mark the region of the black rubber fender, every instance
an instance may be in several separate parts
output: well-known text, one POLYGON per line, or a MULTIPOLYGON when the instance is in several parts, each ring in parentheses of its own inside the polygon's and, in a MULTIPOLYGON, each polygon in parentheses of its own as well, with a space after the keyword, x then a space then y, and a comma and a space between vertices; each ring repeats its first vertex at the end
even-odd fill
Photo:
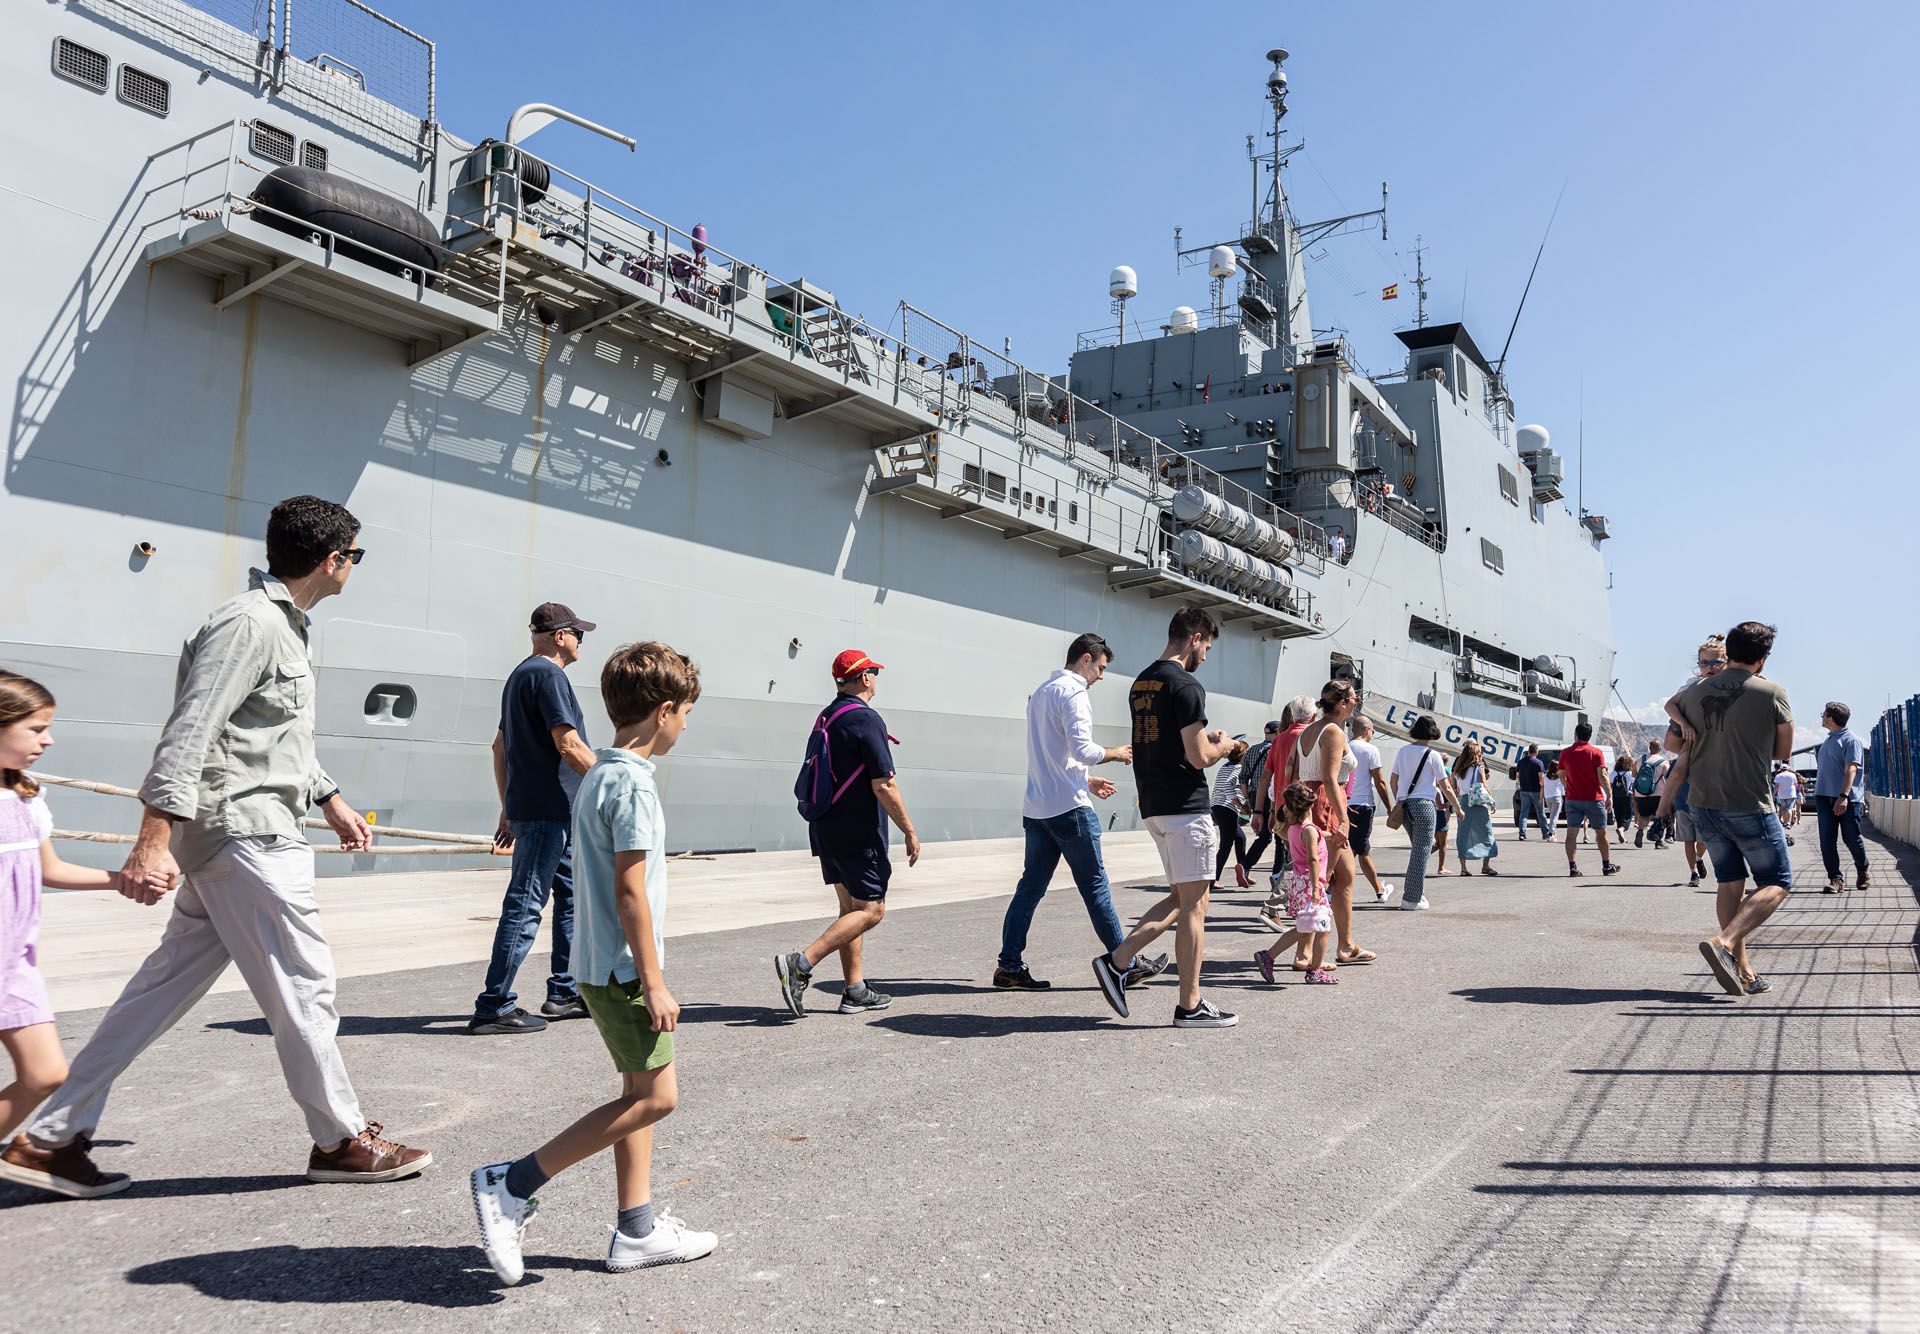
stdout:
POLYGON ((395 274, 407 269, 437 273, 442 269, 443 250, 437 228, 425 215, 401 199, 335 173, 301 166, 284 166, 264 176, 250 197, 264 207, 253 215, 263 224, 297 235, 307 235, 310 226, 324 228, 346 238, 337 243, 337 252, 342 255, 395 274))

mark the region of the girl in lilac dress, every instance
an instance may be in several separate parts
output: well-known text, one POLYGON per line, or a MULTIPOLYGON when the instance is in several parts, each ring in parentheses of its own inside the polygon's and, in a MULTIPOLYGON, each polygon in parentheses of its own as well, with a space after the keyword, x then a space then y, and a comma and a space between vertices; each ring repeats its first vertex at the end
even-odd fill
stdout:
MULTIPOLYGON (((121 884, 118 873, 70 865, 55 853, 51 840, 52 820, 38 786, 24 773, 52 744, 54 700, 44 687, 25 677, 0 669, 0 1042, 12 1060, 15 1079, 0 1090, 0 1143, 6 1143, 29 1114, 64 1082, 67 1071, 37 954, 42 884, 64 889, 116 889, 121 884)), ((0 1159, 0 1178, 9 1178, 11 1165, 0 1159)))

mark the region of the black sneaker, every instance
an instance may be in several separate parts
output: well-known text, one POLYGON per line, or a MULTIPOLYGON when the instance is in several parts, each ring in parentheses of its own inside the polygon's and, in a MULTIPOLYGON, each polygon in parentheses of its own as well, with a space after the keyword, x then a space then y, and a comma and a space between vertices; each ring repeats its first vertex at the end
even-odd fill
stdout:
POLYGON ((1703 882, 1708 876, 1708 872, 1703 859, 1698 859, 1695 863, 1694 870, 1703 882))
POLYGON ((1122 1018, 1129 1018, 1129 1009, 1125 994, 1125 977, 1112 962, 1108 954, 1104 953, 1093 960, 1093 971, 1102 994, 1112 1009, 1122 1018))
POLYGON ((1136 988, 1164 972, 1169 967, 1170 959, 1169 954, 1164 953, 1151 958, 1137 957, 1124 976, 1124 986, 1128 989, 1136 988))
POLYGON ((804 961, 800 953, 796 951, 783 955, 776 955, 774 961, 775 968, 783 999, 792 1014, 796 1017, 805 1016, 804 995, 811 981, 810 972, 802 969, 804 961))
POLYGON ((1700 883, 1700 878, 1697 872, 1689 874, 1688 888, 1697 887, 1700 883))
POLYGON ((1177 1028, 1203 1028, 1212 1029, 1237 1026, 1237 1016, 1220 1010, 1211 1002, 1203 998, 1191 1011, 1176 1005, 1172 1025, 1177 1028))
POLYGON ((1609 876, 1619 874, 1622 869, 1617 863, 1605 862, 1602 867, 1602 872, 1603 876, 1609 876))
POLYGON ((1051 982, 1034 978, 1027 966, 1022 965, 1018 970, 1009 970, 1003 967, 997 967, 993 975, 992 984, 996 989, 1009 989, 1037 991, 1050 989, 1051 982))
POLYGON ((1569 876, 1577 878, 1582 876, 1583 874, 1576 864, 1570 864, 1569 869, 1569 876))
POLYGON ((880 992, 870 986, 866 986, 858 996, 849 990, 843 993, 837 1012, 844 1014, 884 1010, 890 1006, 893 999, 891 995, 880 992))
POLYGON ((530 1014, 524 1008, 516 1007, 506 1013, 492 1018, 475 1017, 468 1022, 467 1030, 470 1035, 501 1035, 540 1032, 548 1026, 548 1020, 530 1014))
POLYGON ((547 1000, 541 1007, 541 1014, 550 1020, 560 1021, 589 1018, 589 1013, 583 998, 576 996, 568 1000, 562 1001, 547 1000))
POLYGON ((1637 849, 1643 846, 1644 834, 1644 829, 1636 829, 1634 837, 1634 845, 1637 849))

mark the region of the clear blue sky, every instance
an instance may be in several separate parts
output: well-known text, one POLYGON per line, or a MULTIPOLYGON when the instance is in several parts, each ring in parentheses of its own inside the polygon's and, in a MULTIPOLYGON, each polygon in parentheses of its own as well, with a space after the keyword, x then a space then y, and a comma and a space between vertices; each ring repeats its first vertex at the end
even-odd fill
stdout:
POLYGON ((1781 628, 1773 667, 1808 722, 1828 697, 1848 699, 1863 720, 1920 689, 1920 622, 1912 589, 1920 478, 1905 319, 1917 231, 1920 103, 1910 63, 1920 26, 1913 4, 1218 4, 705 4, 387 0, 383 8, 439 42, 441 118, 460 135, 499 134, 515 104, 547 99, 638 136, 637 155, 562 125, 541 132, 540 152, 681 227, 704 221, 716 246, 828 287, 877 323, 903 298, 1042 370, 1064 370, 1075 332, 1107 321, 1106 273, 1117 262, 1139 269, 1141 323, 1205 298, 1204 272, 1174 273, 1172 227, 1192 242, 1230 237, 1249 209, 1244 137, 1263 123, 1264 50, 1291 49, 1292 130, 1309 144, 1288 170, 1298 212, 1308 218, 1372 207, 1382 178, 1392 182, 1391 236, 1336 239, 1309 272, 1316 325, 1344 325, 1367 366, 1398 364, 1391 328, 1412 321, 1412 239, 1425 236, 1435 319, 1464 317, 1488 355, 1497 355, 1556 194, 1566 194, 1508 363, 1521 419, 1546 423, 1571 464, 1585 392, 1585 503, 1609 517, 1621 696, 1638 708, 1676 687, 1701 636, 1751 615, 1781 628), (1398 279, 1402 298, 1382 304, 1378 288, 1398 279))

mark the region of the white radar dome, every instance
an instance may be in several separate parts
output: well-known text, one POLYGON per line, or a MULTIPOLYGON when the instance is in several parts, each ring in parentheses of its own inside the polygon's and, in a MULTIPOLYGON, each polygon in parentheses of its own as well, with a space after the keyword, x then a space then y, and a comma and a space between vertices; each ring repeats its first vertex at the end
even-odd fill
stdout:
POLYGON ((1198 326, 1197 314, 1194 308, 1187 306, 1179 306, 1172 311, 1168 327, 1169 334, 1191 334, 1197 332, 1198 326))
POLYGON ((1543 452, 1548 449, 1550 439, 1548 430, 1543 426, 1535 424, 1519 426, 1516 431, 1516 445, 1518 454, 1524 457, 1530 455, 1543 452))
POLYGON ((1110 276, 1110 296, 1117 298, 1130 298, 1138 294, 1137 276, 1133 267, 1121 265, 1114 268, 1110 276))
POLYGON ((1237 258, 1231 248, 1225 245, 1217 245, 1209 251, 1208 271, 1211 278, 1226 278, 1234 275, 1238 268, 1237 258))

